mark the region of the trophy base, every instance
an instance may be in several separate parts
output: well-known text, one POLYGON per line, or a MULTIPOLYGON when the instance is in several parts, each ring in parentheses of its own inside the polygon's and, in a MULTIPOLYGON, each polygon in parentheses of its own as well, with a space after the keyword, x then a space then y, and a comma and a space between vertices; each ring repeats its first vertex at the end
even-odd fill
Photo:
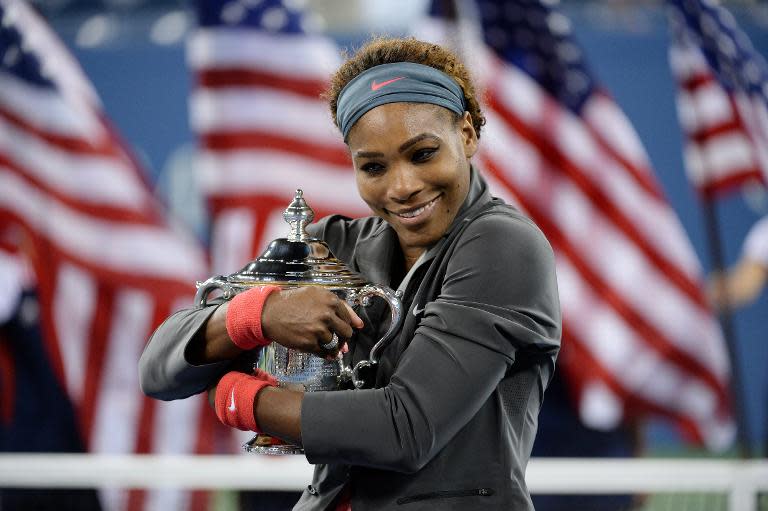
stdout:
POLYGON ((280 439, 264 434, 258 434, 242 446, 246 452, 252 453, 276 455, 304 454, 303 448, 295 445, 285 443, 280 439))

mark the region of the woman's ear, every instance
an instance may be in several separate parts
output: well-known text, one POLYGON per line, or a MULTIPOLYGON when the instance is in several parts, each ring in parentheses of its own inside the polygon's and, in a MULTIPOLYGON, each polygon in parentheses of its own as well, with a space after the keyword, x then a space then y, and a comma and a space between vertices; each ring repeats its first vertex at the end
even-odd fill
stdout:
POLYGON ((467 159, 471 158, 476 153, 478 146, 478 137, 472 121, 472 115, 467 111, 465 111, 459 123, 463 141, 464 152, 467 159))

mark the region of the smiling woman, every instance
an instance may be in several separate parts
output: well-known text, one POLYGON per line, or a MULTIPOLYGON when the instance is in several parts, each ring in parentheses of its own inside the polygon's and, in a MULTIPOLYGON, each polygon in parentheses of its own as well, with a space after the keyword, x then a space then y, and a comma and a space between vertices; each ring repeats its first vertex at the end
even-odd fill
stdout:
POLYGON ((377 39, 360 49, 335 73, 327 97, 335 120, 351 153, 359 195, 370 207, 374 216, 355 220, 333 215, 311 226, 312 234, 325 240, 335 255, 370 281, 398 289, 407 317, 394 340, 383 352, 366 389, 303 393, 277 387, 269 375, 238 372, 249 351, 271 341, 296 349, 327 355, 342 352, 347 363, 357 363, 388 326, 375 307, 355 312, 332 293, 316 287, 282 290, 271 286, 251 288, 228 302, 178 312, 157 329, 142 357, 140 371, 143 391, 162 400, 182 398, 209 389, 220 421, 232 427, 261 431, 301 446, 316 468, 314 478, 294 510, 402 509, 533 509, 523 476, 536 432, 538 413, 559 352, 561 324, 552 250, 539 229, 523 214, 490 195, 484 179, 471 163, 484 121, 468 73, 456 56, 442 47, 412 39, 377 39))

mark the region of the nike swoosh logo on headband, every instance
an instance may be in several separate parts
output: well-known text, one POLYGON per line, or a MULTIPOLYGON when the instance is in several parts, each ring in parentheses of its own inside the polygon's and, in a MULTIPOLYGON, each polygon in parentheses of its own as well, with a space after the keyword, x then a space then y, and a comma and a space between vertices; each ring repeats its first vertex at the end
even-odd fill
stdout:
POLYGON ((371 91, 375 91, 392 83, 400 80, 406 77, 404 76, 400 76, 380 83, 376 83, 375 79, 371 84, 371 91))

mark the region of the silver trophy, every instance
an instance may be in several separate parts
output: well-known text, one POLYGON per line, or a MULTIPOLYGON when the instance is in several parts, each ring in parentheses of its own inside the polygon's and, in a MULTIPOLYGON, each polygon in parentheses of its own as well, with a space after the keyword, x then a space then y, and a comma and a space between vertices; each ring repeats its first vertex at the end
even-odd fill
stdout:
MULTIPOLYGON (((206 307, 209 293, 219 289, 222 299, 229 300, 238 293, 258 285, 276 285, 286 288, 306 286, 321 286, 335 293, 352 307, 367 306, 373 297, 380 297, 388 302, 391 314, 390 324, 385 334, 371 348, 368 359, 360 361, 353 366, 346 366, 341 355, 330 361, 312 354, 301 352, 273 343, 263 348, 258 359, 258 367, 273 375, 281 387, 309 392, 338 390, 342 388, 361 388, 364 384, 361 373, 376 365, 380 354, 398 330, 403 317, 401 302, 392 290, 384 286, 370 284, 334 257, 326 243, 307 234, 306 227, 314 218, 314 213, 304 200, 302 190, 297 190, 294 198, 282 215, 291 228, 288 237, 273 240, 263 254, 248 264, 239 272, 226 276, 215 276, 203 282, 198 282, 195 302, 198 307, 206 307)), ((303 454, 302 447, 286 444, 270 435, 258 434, 243 446, 246 451, 267 454, 303 454)), ((334 334, 333 342, 338 342, 334 334)))

